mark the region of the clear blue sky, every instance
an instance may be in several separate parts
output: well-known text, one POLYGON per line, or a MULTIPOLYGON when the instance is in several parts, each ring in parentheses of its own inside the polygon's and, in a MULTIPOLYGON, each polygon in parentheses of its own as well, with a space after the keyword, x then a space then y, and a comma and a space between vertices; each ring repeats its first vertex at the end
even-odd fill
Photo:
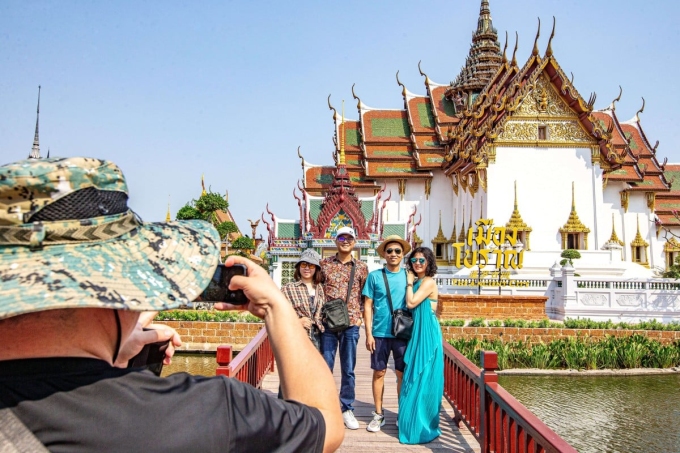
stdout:
MULTIPOLYGON (((296 151, 298 145, 308 163, 332 164, 333 121, 326 100, 329 93, 337 109, 345 98, 347 118, 358 118, 351 90, 352 83, 364 103, 370 107, 401 108, 404 104, 394 76, 397 70, 409 91, 425 95, 425 86, 417 68, 418 60, 432 81, 446 84, 455 78, 467 55, 479 10, 479 0, 383 1, 165 1, 43 1, 3 0, 0 4, 0 164, 22 159, 30 152, 34 130, 37 87, 42 84, 40 135, 43 156, 50 147, 52 156, 92 155, 118 162, 129 180, 132 207, 146 220, 163 220, 169 196, 173 214, 187 201, 200 195, 201 174, 214 192, 229 192, 230 207, 242 231, 250 231, 246 219, 259 218, 267 202, 277 216, 296 219, 298 210, 291 191, 302 174, 296 151)), ((553 50, 565 73, 574 72, 576 89, 587 99, 593 90, 598 94, 596 109, 608 106, 622 84, 624 93, 616 111, 623 121, 635 116, 643 95, 648 103, 641 118, 650 141, 660 140, 658 155, 680 163, 680 94, 678 90, 680 7, 672 1, 572 0, 490 0, 492 17, 503 44, 505 31, 520 33, 518 60, 521 66, 530 54, 539 16, 543 24, 539 45, 543 54, 554 15, 558 21, 553 50)))

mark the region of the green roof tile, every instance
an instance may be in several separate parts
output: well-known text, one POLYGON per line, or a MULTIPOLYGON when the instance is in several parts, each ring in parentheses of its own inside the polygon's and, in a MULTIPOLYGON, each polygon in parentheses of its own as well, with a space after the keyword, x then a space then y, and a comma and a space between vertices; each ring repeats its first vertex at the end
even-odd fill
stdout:
POLYGON ((419 103, 417 106, 419 119, 422 126, 425 127, 435 127, 434 120, 430 107, 429 103, 419 103))
POLYGON ((448 115, 452 117, 456 115, 456 111, 453 102, 445 98, 445 97, 442 93, 441 100, 444 112, 448 115))
POLYGON ((376 171, 379 173, 416 173, 414 172, 416 171, 411 168, 389 167, 377 167, 376 171))
POLYGON ((371 125, 372 135, 375 137, 408 137, 410 134, 410 129, 407 120, 404 118, 375 118, 371 120, 371 125))
POLYGON ((440 163, 444 161, 443 157, 428 157, 426 160, 426 162, 433 163, 440 163))
POLYGON ((671 189, 674 190, 680 190, 680 171, 666 171, 665 170, 664 175, 665 176, 667 181, 672 181, 672 185, 671 189))
POLYGON ((346 129, 345 132, 345 143, 346 145, 355 146, 359 146, 359 133, 358 129, 346 129))
POLYGON ((301 238, 301 231, 299 223, 278 223, 278 238, 301 238))
POLYGON ((401 237, 401 238, 405 238, 406 226, 405 224, 384 224, 383 229, 383 238, 392 235, 397 235, 401 237))
POLYGON ((406 150, 377 150, 372 152, 375 156, 406 156, 406 157, 410 156, 410 152, 406 150))
POLYGON ((317 183, 322 184, 330 184, 332 183, 334 179, 333 175, 329 174, 321 174, 317 176, 316 181, 317 183))
POLYGON ((371 199, 371 201, 362 200, 364 201, 361 201, 361 211, 364 216, 364 218, 368 221, 372 218, 374 210, 374 203, 371 199))
POLYGON ((310 202, 309 214, 311 219, 315 221, 317 220, 318 216, 320 213, 321 208, 322 200, 316 199, 311 199, 310 202))

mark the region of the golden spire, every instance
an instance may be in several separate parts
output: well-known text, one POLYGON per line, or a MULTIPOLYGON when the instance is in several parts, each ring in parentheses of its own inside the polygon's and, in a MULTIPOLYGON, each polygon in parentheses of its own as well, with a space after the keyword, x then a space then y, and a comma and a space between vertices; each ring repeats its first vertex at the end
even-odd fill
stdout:
POLYGON ((453 218, 454 222, 453 229, 449 242, 454 243, 457 241, 457 224, 456 211, 454 208, 454 214, 453 218))
POLYGON ((344 104, 344 99, 342 105, 342 120, 340 130, 340 148, 339 165, 345 165, 345 127, 344 104))
POLYGON ((203 196, 207 195, 206 188, 205 190, 204 178, 204 174, 202 174, 201 181, 202 191, 201 196, 203 196))
POLYGON ((439 227, 438 232, 436 236, 432 241, 432 243, 443 243, 447 242, 447 239, 443 234, 441 219, 441 209, 439 212, 439 227))
POLYGON ((614 213, 612 213, 612 232, 609 240, 607 241, 610 243, 615 243, 624 246, 624 242, 619 239, 615 230, 614 213))
POLYGON ((172 218, 171 220, 170 203, 170 194, 168 197, 168 203, 166 217, 166 222, 171 222, 172 218))
POLYGON ((560 233, 589 233, 590 231, 580 220, 578 215, 576 211, 575 203, 574 188, 574 184, 572 181, 572 202, 571 211, 567 223, 560 229, 560 233))
POLYGON ((517 186, 516 180, 514 183, 514 209, 511 215, 510 219, 506 224, 506 228, 515 229, 522 231, 531 232, 532 228, 530 227, 524 222, 518 209, 517 186))
POLYGON ((466 234, 472 227, 471 223, 472 217, 472 213, 473 203, 471 199, 470 203, 471 207, 470 209, 469 220, 468 227, 466 231, 466 234))
POLYGON ((637 217, 637 232, 635 237, 631 244, 631 246, 636 247, 646 247, 649 245, 643 238, 640 233, 639 224, 639 214, 637 217))
POLYGON ((458 237, 458 242, 461 243, 465 243, 466 239, 465 226, 464 222, 465 212, 465 206, 463 205, 462 225, 461 230, 458 237))

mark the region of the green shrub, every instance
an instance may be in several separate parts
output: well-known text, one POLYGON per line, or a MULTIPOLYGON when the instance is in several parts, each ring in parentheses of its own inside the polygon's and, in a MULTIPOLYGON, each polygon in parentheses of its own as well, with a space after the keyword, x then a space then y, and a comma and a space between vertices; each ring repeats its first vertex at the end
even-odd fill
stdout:
POLYGON ((441 320, 439 321, 441 326, 446 326, 463 327, 465 324, 465 320, 461 319, 444 319, 446 320, 441 320))
POLYGON ((238 311, 223 311, 201 310, 170 310, 159 312, 155 319, 159 321, 194 321, 217 322, 237 322, 262 323, 263 321, 248 312, 238 311))
POLYGON ((502 327, 503 324, 502 321, 498 320, 491 320, 493 321, 489 321, 488 324, 489 327, 502 327))
POLYGON ((468 323, 468 327, 484 327, 486 326, 485 322, 483 318, 474 318, 468 323))

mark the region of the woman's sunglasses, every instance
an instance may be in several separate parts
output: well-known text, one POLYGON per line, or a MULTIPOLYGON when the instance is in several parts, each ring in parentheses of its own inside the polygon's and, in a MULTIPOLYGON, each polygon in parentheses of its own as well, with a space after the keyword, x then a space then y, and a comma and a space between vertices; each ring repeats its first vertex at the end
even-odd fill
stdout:
POLYGON ((427 260, 424 258, 412 258, 410 259, 411 263, 417 263, 421 264, 421 265, 426 263, 427 260))
POLYGON ((305 262, 302 262, 298 264, 301 269, 314 269, 316 266, 313 264, 305 262))

